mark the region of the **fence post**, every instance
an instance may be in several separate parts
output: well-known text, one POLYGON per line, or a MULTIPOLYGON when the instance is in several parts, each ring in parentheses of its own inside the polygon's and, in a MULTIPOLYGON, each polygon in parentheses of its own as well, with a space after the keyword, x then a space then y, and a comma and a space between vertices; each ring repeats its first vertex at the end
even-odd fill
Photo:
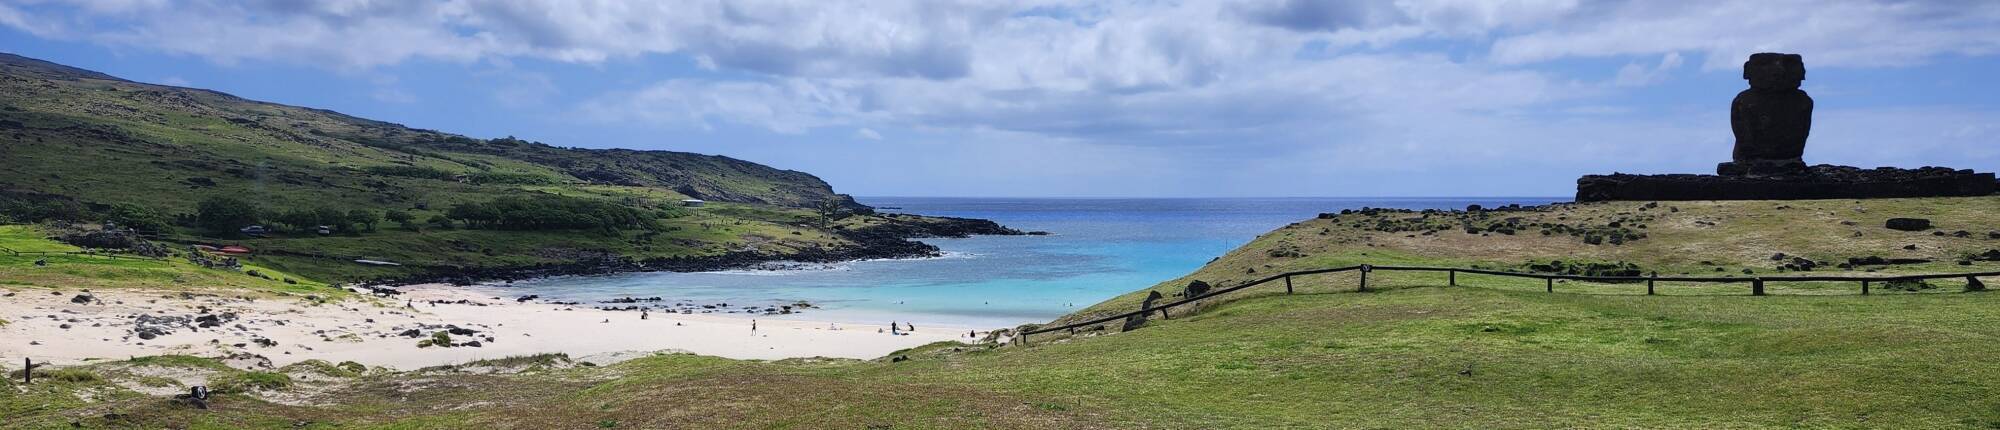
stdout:
POLYGON ((1650 273, 1650 279, 1647 280, 1647 295, 1655 295, 1655 285, 1656 279, 1658 275, 1657 271, 1650 273))
POLYGON ((1549 293, 1553 293, 1553 285, 1554 277, 1548 277, 1544 278, 1546 282, 1546 291, 1549 293))
POLYGON ((34 366, 31 358, 24 358, 25 367, 23 371, 24 375, 24 385, 32 385, 32 373, 34 366))
POLYGON ((1450 286, 1456 286, 1456 269, 1448 270, 1449 279, 1447 284, 1450 286))
POLYGON ((1368 275, 1372 270, 1370 265, 1362 265, 1360 272, 1360 279, 1358 292, 1367 292, 1367 283, 1368 275))
POLYGON ((1870 295, 1870 281, 1864 280, 1862 283, 1861 295, 1870 295))
POLYGON ((1761 296, 1765 295, 1765 286, 1763 278, 1757 278, 1752 280, 1753 285, 1753 291, 1752 289, 1753 296, 1761 296))
POLYGON ((1291 276, 1288 275, 1284 277, 1287 294, 1294 294, 1293 285, 1291 276))

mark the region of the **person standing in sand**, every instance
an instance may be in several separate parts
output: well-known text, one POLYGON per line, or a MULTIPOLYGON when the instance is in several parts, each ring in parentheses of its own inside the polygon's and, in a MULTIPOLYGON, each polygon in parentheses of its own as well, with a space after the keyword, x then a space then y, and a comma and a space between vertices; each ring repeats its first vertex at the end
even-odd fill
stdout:
POLYGON ((753 319, 752 322, 751 326, 751 330, 754 334, 755 333, 757 329, 757 323, 755 319, 753 319))

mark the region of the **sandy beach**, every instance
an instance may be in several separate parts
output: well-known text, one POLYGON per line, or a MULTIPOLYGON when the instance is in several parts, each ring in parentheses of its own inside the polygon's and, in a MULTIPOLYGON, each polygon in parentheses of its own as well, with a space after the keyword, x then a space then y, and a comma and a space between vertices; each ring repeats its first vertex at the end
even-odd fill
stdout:
POLYGON ((753 333, 750 315, 652 312, 643 320, 640 312, 597 310, 587 304, 569 305, 518 301, 472 287, 421 285, 398 288, 404 293, 391 297, 364 297, 321 303, 301 297, 255 298, 217 294, 124 290, 88 292, 93 301, 76 299, 84 291, 54 291, 46 289, 0 289, 0 353, 0 358, 16 363, 24 357, 60 365, 137 356, 180 354, 214 357, 237 356, 229 362, 238 367, 279 366, 306 360, 350 361, 405 370, 491 358, 557 352, 601 364, 653 352, 683 352, 740 359, 778 359, 804 357, 875 359, 897 350, 939 341, 973 342, 963 327, 925 327, 906 335, 888 334, 885 325, 860 326, 797 320, 758 319, 753 333), (441 331, 450 333, 454 347, 418 347, 419 342, 441 331))

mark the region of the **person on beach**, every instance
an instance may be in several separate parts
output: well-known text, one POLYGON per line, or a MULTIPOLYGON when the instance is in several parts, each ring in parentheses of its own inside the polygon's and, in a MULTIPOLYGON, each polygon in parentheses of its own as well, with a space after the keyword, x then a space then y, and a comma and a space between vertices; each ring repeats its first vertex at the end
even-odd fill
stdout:
POLYGON ((751 326, 751 331, 754 333, 757 329, 757 322, 753 318, 751 326))
POLYGON ((906 322, 907 329, 904 331, 909 332, 914 332, 915 330, 913 323, 908 323, 906 322))
POLYGON ((899 332, 899 327, 896 322, 892 321, 890 325, 890 334, 895 335, 901 335, 900 330, 899 332))

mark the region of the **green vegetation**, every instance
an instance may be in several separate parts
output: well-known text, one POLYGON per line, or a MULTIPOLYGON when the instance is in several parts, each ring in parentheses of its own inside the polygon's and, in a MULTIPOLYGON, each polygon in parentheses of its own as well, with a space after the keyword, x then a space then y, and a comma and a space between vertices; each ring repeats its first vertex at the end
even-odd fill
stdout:
POLYGON ((232 373, 211 381, 211 388, 216 391, 227 393, 243 393, 283 389, 292 385, 292 378, 284 373, 251 371, 232 373))
MULTIPOLYGON (((1302 221, 1263 235, 1186 276, 1150 288, 1172 296, 1196 279, 1224 288, 1283 272, 1366 264, 1465 267, 1532 272, 1628 275, 1656 272, 1663 276, 1716 276, 1877 275, 2000 271, 2000 262, 1982 256, 2000 246, 1988 233, 2000 230, 2000 197, 1906 199, 1694 202, 1606 202, 1511 210, 1352 213, 1302 221), (1896 216, 1934 219, 1936 230, 1912 232, 1885 229, 1885 221, 1896 216), (1591 244, 1588 232, 1621 232, 1617 235, 1637 239, 1591 244), (1851 258, 1904 259, 1911 264, 1852 264, 1851 258), (1514 234, 1497 232, 1494 226, 1516 225, 1514 234)), ((1766 289, 1772 294, 1859 294, 1859 285, 1851 283, 1772 283, 1766 289)), ((1748 295, 1746 284, 1662 284, 1657 291, 1666 295, 1748 295)), ((1074 321, 1136 309, 1148 290, 1139 290, 1086 309, 1058 322, 1074 321)), ((1559 282, 1557 291, 1603 294, 1645 294, 1644 285, 1559 282)), ((1461 275, 1461 284, 1497 287, 1541 288, 1541 281, 1461 275)), ((1933 281, 1944 288, 1905 288, 1894 291, 1955 292, 1963 290, 1963 281, 1933 281)), ((1233 295, 1207 303, 1214 304, 1247 296, 1233 295)))
POLYGON ((169 291, 210 290, 226 290, 234 294, 256 292, 280 296, 314 296, 330 298, 347 296, 348 292, 295 274, 278 265, 278 261, 266 258, 245 262, 240 271, 203 267, 179 255, 156 259, 86 253, 76 247, 49 239, 46 231, 36 226, 0 225, 0 248, 12 250, 21 254, 0 251, 0 287, 28 287, 69 291, 81 289, 137 288, 169 291))

